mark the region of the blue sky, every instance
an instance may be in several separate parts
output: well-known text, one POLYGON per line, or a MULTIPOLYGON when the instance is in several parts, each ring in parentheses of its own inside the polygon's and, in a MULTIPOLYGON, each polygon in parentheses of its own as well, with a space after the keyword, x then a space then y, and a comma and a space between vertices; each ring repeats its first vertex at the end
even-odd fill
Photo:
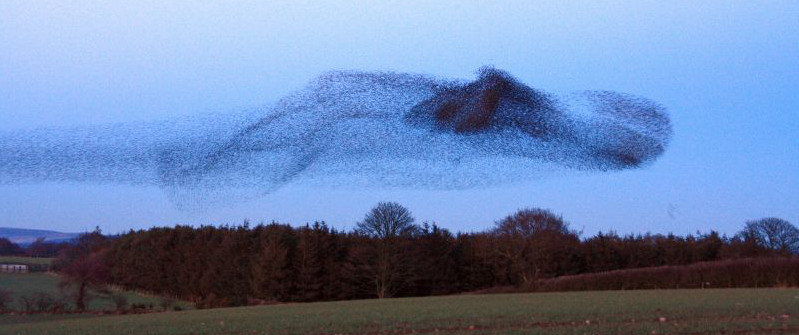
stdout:
POLYGON ((158 188, 111 184, 49 183, 0 185, 0 226, 83 231, 98 225, 109 233, 157 225, 238 223, 247 218, 255 222, 276 220, 296 224, 322 219, 337 227, 351 228, 376 201, 396 200, 410 208, 417 218, 460 231, 483 230, 502 217, 522 207, 545 207, 561 214, 588 235, 599 231, 679 233, 713 229, 732 234, 748 220, 775 215, 799 225, 799 3, 792 1, 710 1, 548 2, 516 1, 484 3, 413 1, 361 2, 185 2, 141 1, 125 4, 100 1, 2 1, 0 11, 0 131, 165 119, 211 113, 226 113, 267 106, 303 86, 321 72, 337 69, 384 70, 433 74, 442 77, 472 79, 477 68, 488 63, 508 71, 526 84, 556 93, 595 89, 632 93, 658 101, 670 111, 675 136, 664 156, 646 169, 607 173, 572 173, 488 188, 453 191, 397 189, 338 189, 292 185, 249 201, 212 207, 204 211, 179 211, 158 188))

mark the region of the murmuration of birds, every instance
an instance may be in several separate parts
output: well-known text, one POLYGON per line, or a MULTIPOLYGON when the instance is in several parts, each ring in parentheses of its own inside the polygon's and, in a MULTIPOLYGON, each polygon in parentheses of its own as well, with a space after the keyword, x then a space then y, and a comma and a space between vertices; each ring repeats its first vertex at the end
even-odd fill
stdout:
POLYGON ((18 130, 0 133, 0 184, 36 183, 48 181, 101 182, 160 186, 178 203, 201 202, 231 190, 249 190, 262 195, 292 182, 331 185, 453 189, 522 182, 559 171, 601 172, 646 167, 664 153, 673 130, 664 107, 643 97, 609 91, 585 91, 559 96, 525 85, 504 71, 485 66, 479 70, 474 81, 450 80, 424 75, 387 72, 363 72, 341 71, 325 73, 300 90, 279 100, 271 107, 256 112, 177 119, 159 122, 51 129, 18 130))

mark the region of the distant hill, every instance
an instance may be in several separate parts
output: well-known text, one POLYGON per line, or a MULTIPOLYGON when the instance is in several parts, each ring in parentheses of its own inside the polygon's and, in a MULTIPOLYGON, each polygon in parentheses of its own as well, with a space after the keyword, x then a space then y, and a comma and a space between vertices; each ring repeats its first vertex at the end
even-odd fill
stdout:
POLYGON ((32 229, 10 228, 0 227, 0 238, 6 238, 17 244, 26 245, 34 242, 39 238, 43 238, 48 242, 62 242, 70 240, 78 236, 80 233, 66 233, 53 231, 32 229))

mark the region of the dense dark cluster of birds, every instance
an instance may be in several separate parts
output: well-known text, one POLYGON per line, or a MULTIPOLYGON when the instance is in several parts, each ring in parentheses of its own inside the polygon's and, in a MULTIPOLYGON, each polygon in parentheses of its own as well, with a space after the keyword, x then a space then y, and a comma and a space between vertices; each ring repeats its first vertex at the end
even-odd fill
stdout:
POLYGON ((267 193, 295 180, 334 185, 369 185, 443 189, 492 185, 535 177, 557 170, 605 171, 637 168, 651 162, 664 152, 671 134, 670 120, 661 105, 643 98, 607 91, 580 92, 560 97, 524 85, 504 71, 482 67, 475 81, 444 80, 429 76, 387 72, 329 72, 317 78, 306 87, 278 101, 272 108, 256 113, 174 120, 168 122, 60 129, 26 130, 0 133, 0 183, 55 181, 83 181, 159 185, 178 198, 202 197, 227 190, 240 189, 267 193))

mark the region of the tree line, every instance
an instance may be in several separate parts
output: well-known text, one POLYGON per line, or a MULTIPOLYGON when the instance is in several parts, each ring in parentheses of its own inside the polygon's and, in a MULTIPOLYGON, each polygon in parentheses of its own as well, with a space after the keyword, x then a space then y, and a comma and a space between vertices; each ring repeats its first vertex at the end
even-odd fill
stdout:
POLYGON ((649 267, 686 265, 701 262, 759 257, 791 256, 799 250, 799 230, 785 220, 769 218, 747 222, 741 232, 729 238, 715 232, 691 234, 686 236, 653 234, 621 235, 611 232, 583 238, 562 217, 544 209, 523 209, 498 221, 491 229, 481 232, 453 233, 434 224, 416 224, 409 210, 398 203, 388 202, 376 205, 352 231, 338 230, 320 222, 297 227, 279 223, 232 226, 181 226, 134 231, 108 238, 96 232, 82 236, 74 247, 64 250, 56 263, 57 268, 72 279, 78 289, 97 283, 105 283, 191 301, 202 307, 232 306, 291 301, 315 301, 437 295, 474 291, 498 287, 513 287, 533 290, 547 279, 608 271, 649 267))
POLYGON ((49 242, 42 238, 37 239, 33 242, 27 245, 23 246, 13 242, 7 238, 0 238, 0 256, 15 256, 38 257, 46 257, 51 258, 57 256, 61 250, 68 248, 71 244, 68 242, 61 242, 55 243, 49 242))

